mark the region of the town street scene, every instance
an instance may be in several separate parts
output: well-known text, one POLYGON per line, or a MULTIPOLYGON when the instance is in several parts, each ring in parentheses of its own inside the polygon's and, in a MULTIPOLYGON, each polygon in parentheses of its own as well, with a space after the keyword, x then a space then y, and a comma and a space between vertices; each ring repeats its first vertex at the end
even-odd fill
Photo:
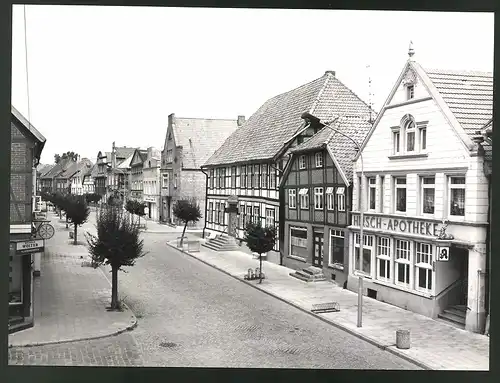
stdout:
POLYGON ((9 290, 9 365, 141 367, 196 367, 406 370, 489 370, 493 93, 493 14, 376 11, 219 9, 19 5, 13 6, 12 63, 9 290), (433 29, 447 31, 437 37, 433 29))

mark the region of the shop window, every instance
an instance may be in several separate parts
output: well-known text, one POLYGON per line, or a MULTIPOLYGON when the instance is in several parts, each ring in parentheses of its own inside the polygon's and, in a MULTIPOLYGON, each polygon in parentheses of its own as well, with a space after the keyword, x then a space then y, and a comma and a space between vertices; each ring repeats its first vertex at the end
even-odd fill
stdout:
POLYGON ((410 250, 410 241, 396 239, 395 252, 395 282, 397 285, 401 285, 405 287, 409 287, 410 285, 411 253, 410 250))
POLYGON ((305 169, 306 167, 306 157, 305 155, 301 155, 300 157, 299 155, 299 169, 305 169))
POLYGON ((432 283, 433 271, 433 247, 431 244, 423 243, 415 243, 416 249, 415 255, 416 255, 415 269, 416 289, 422 291, 427 292, 431 292, 433 287, 432 283))
POLYGON ((458 177, 454 176, 449 178, 449 214, 452 216, 465 216, 465 177, 458 177))
POLYGON ((336 191, 337 201, 337 210, 341 212, 345 211, 345 187, 338 187, 336 191))
POLYGON ((315 154, 315 164, 316 168, 320 168, 323 167, 323 153, 321 152, 315 154))
POLYGON ((288 189, 288 200, 289 208, 294 209, 296 208, 296 189, 288 189))
POLYGON ((323 210, 324 200, 323 187, 317 187, 315 188, 314 189, 314 206, 315 210, 323 210))
POLYGON ((391 280, 391 265, 390 242, 390 238, 386 237, 377 237, 377 246, 376 250, 377 266, 377 279, 388 282, 392 281, 391 280))
POLYGON ((307 259, 308 254, 307 251, 307 241, 308 237, 307 233, 307 229, 302 228, 298 228, 290 227, 290 255, 299 257, 307 259))
POLYGON ((395 211, 398 212, 406 212, 406 196, 407 192, 406 187, 406 178, 395 178, 395 211))
POLYGON ((422 214, 434 214, 435 208, 435 177, 421 177, 421 204, 422 214))
POLYGON ((343 268, 344 260, 344 242, 345 240, 344 235, 344 231, 340 230, 330 229, 330 254, 329 263, 331 266, 335 265, 343 268))
POLYGON ((335 195, 333 194, 334 188, 332 187, 327 187, 325 192, 327 205, 327 210, 332 211, 333 211, 335 207, 335 202, 334 204, 335 199, 335 195))
POLYGON ((368 180, 369 189, 368 196, 369 210, 375 210, 376 206, 376 178, 371 176, 368 180))
POLYGON ((22 303, 22 294, 23 290, 22 286, 23 278, 23 269, 22 265, 23 257, 21 256, 15 256, 15 250, 11 250, 9 257, 9 304, 18 304, 22 303))
POLYGON ((300 199, 300 208, 303 209, 309 209, 309 197, 308 193, 309 189, 305 188, 301 189, 300 189, 299 193, 300 199))
POLYGON ((363 254, 361 258, 360 253, 360 235, 355 233, 355 264, 354 266, 355 270, 361 272, 367 276, 371 276, 371 261, 372 255, 373 241, 374 237, 370 235, 363 235, 364 242, 363 245, 363 254))

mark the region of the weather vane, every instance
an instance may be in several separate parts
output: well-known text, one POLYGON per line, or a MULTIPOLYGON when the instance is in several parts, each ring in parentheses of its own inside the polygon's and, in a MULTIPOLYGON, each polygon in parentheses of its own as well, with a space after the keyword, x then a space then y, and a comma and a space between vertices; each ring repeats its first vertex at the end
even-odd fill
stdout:
POLYGON ((415 52, 413 48, 413 43, 414 42, 410 41, 408 54, 410 58, 415 54, 415 52))

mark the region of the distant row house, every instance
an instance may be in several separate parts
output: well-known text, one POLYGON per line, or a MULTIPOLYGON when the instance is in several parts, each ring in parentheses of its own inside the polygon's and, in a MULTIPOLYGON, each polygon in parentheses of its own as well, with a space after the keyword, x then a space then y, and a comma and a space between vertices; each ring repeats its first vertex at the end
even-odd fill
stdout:
POLYGON ((58 164, 44 166, 43 171, 38 176, 38 191, 48 193, 53 193, 58 192, 64 194, 75 194, 79 195, 83 194, 83 186, 84 176, 91 171, 93 164, 89 159, 85 158, 74 160, 70 158, 61 158, 58 164))

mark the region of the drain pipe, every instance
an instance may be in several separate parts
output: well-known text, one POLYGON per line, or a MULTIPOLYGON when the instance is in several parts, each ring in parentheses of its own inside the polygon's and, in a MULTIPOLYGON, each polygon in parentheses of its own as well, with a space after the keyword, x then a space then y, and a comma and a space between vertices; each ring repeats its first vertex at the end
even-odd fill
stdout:
POLYGON ((205 234, 207 222, 207 216, 208 196, 208 184, 209 178, 208 174, 204 171, 202 167, 200 167, 201 172, 205 175, 206 179, 205 188, 205 202, 204 221, 204 225, 202 234, 202 238, 205 239, 205 234))
POLYGON ((277 170, 280 175, 280 182, 275 183, 278 190, 279 212, 279 240, 280 266, 283 266, 283 259, 284 257, 283 252, 284 242, 283 244, 284 234, 284 220, 285 214, 282 202, 283 194, 283 188, 281 187, 281 183, 283 180, 282 178, 284 170, 276 167, 269 163, 269 167, 276 172, 277 170))

